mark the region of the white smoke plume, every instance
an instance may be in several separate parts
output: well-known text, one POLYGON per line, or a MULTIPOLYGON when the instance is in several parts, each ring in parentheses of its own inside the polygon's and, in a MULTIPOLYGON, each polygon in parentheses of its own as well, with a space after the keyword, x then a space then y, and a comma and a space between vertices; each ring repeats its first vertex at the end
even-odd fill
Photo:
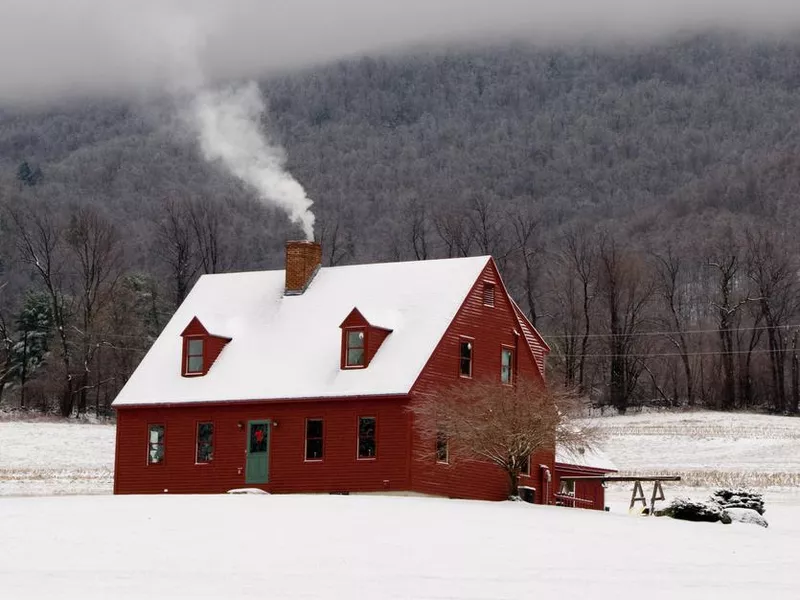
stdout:
POLYGON ((311 211, 312 203, 301 184, 285 170, 286 154, 282 147, 270 141, 261 129, 261 120, 266 108, 258 87, 255 83, 251 83, 214 90, 205 89, 196 94, 191 106, 191 118, 197 129, 202 152, 207 161, 219 161, 237 177, 252 186, 259 194, 261 198, 281 208, 288 214, 291 221, 301 226, 307 239, 313 240, 314 215, 311 211))

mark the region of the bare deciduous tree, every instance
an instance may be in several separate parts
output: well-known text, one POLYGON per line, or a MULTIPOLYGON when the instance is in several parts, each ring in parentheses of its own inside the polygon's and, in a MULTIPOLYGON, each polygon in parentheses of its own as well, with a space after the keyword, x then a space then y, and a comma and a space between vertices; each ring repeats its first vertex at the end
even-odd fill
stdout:
POLYGON ((64 255, 61 229, 51 207, 43 203, 35 207, 28 206, 9 211, 16 228, 18 249, 23 261, 31 266, 44 287, 51 303, 54 324, 59 341, 59 348, 62 367, 63 386, 59 406, 62 416, 69 416, 72 412, 74 402, 71 366, 71 352, 67 329, 70 318, 70 309, 64 287, 64 255))
POLYGON ((638 257, 624 251, 616 239, 608 235, 602 235, 599 244, 599 286, 604 300, 608 318, 608 345, 610 364, 609 393, 610 401, 621 413, 625 412, 636 389, 640 375, 645 368, 643 352, 637 349, 637 343, 641 343, 639 335, 646 317, 646 310, 655 288, 654 284, 638 257))
POLYGON ((591 445, 595 433, 589 427, 580 427, 572 417, 576 412, 577 397, 568 391, 548 388, 540 382, 520 379, 514 386, 503 386, 493 382, 476 381, 419 397, 410 405, 423 449, 419 454, 419 460, 428 460, 435 455, 437 444, 446 440, 450 463, 464 459, 483 460, 495 464, 508 475, 510 497, 517 495, 519 478, 524 465, 530 460, 531 455, 539 451, 553 450, 557 439, 560 446, 575 451, 591 445))
POLYGON ((196 236, 189 206, 186 202, 171 200, 164 203, 161 216, 156 225, 157 255, 168 267, 173 288, 176 309, 186 296, 200 266, 199 254, 197 249, 196 236))
POLYGON ((90 384, 91 364, 98 342, 96 327, 99 314, 105 309, 112 298, 114 289, 122 271, 122 253, 118 233, 113 225, 102 217, 95 208, 81 207, 71 217, 66 233, 66 241, 77 267, 76 290, 75 296, 81 316, 78 330, 80 357, 82 368, 78 391, 78 414, 86 412, 87 394, 90 384))

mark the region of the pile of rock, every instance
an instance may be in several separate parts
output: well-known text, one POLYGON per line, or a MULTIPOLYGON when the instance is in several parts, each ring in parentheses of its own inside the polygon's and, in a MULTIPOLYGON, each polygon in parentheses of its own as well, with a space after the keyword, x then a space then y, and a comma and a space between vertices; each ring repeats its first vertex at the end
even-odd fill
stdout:
POLYGON ((737 508, 755 510, 760 516, 765 513, 763 494, 751 490, 741 489, 726 489, 722 488, 714 491, 711 496, 711 500, 718 504, 722 509, 737 508))
POLYGON ((660 516, 668 516, 677 519, 699 522, 721 522, 727 524, 734 522, 755 524, 765 527, 769 526, 763 515, 765 511, 763 498, 762 494, 751 490, 737 489, 717 489, 707 501, 698 501, 682 498, 675 499, 667 508, 656 513, 660 516))

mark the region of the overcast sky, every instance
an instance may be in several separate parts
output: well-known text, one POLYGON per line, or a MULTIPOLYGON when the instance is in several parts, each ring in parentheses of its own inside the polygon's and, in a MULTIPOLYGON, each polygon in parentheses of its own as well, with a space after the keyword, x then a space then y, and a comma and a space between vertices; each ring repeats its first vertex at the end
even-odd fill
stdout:
POLYGON ((154 90, 200 84, 211 78, 257 75, 367 53, 373 53, 418 45, 479 40, 495 42, 506 39, 521 39, 539 42, 585 39, 649 39, 673 31, 721 27, 764 33, 800 30, 800 0, 263 0, 0 0, 0 101, 48 100, 75 93, 154 90))

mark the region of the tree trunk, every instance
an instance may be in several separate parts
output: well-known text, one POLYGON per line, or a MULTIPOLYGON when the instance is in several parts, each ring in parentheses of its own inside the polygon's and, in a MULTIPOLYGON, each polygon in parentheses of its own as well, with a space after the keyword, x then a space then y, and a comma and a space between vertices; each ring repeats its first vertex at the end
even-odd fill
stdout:
POLYGON ((72 414, 73 404, 72 381, 71 375, 67 372, 62 392, 62 396, 60 404, 61 417, 68 417, 72 414))
POLYGON ((509 493, 509 497, 515 497, 519 495, 519 473, 513 469, 508 469, 507 473, 509 477, 509 486, 510 490, 509 493))
POLYGON ((792 382, 791 386, 792 394, 792 402, 790 408, 790 412, 793 414, 797 414, 800 410, 800 362, 797 351, 798 333, 799 332, 795 331, 792 340, 792 350, 791 373, 792 382))

